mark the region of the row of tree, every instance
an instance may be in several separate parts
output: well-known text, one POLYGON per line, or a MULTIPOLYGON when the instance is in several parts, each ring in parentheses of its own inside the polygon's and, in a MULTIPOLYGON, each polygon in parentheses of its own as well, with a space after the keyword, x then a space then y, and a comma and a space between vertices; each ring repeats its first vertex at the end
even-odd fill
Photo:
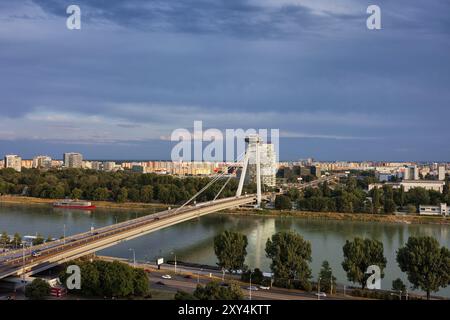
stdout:
MULTIPOLYGON (((427 293, 427 298, 430 299, 430 293, 448 285, 450 281, 450 251, 445 247, 441 247, 436 239, 429 237, 410 237, 405 245, 397 251, 396 260, 401 270, 406 273, 409 281, 414 289, 420 288, 427 293)), ((311 280, 312 274, 309 264, 312 260, 311 243, 295 232, 290 231, 277 233, 267 240, 265 251, 267 257, 271 259, 270 267, 273 274, 274 285, 285 287, 294 287, 306 290, 311 290, 312 286, 311 280)), ((377 265, 380 269, 383 278, 387 260, 384 255, 383 245, 380 241, 369 239, 356 238, 351 241, 347 240, 343 248, 344 259, 342 266, 347 275, 349 281, 360 284, 363 289, 369 276, 366 272, 369 266, 377 265)), ((248 242, 245 235, 229 231, 225 231, 214 238, 214 248, 218 261, 218 265, 232 273, 238 270, 244 270, 243 278, 249 276, 248 268, 244 263, 247 253, 246 249, 248 242)), ((324 290, 331 290, 331 286, 335 286, 336 279, 333 275, 328 262, 324 261, 319 275, 324 290)), ((256 274, 251 279, 263 279, 259 270, 249 271, 256 274)))
MULTIPOLYGON (((144 270, 138 268, 134 268, 126 264, 117 261, 111 262, 96 260, 92 261, 86 260, 69 262, 67 265, 76 265, 80 267, 81 276, 81 289, 75 293, 85 296, 110 297, 114 297, 118 298, 132 296, 149 297, 149 281, 147 275, 144 270)), ((63 271, 60 275, 60 279, 62 283, 66 283, 67 277, 70 275, 63 271)))
MULTIPOLYGON (((41 171, 37 169, 23 169, 22 172, 17 172, 12 169, 2 169, 0 173, 0 194, 12 194, 55 199, 68 197, 72 198, 102 201, 133 202, 158 202, 168 204, 174 204, 183 203, 195 194, 211 181, 209 177, 176 177, 168 175, 148 174, 137 173, 129 171, 111 172, 105 172, 93 170, 74 169, 41 171)), ((221 188, 225 181, 218 181, 198 197, 197 201, 205 201, 212 200, 221 188)), ((237 188, 237 179, 232 179, 223 190, 220 197, 228 197, 234 195, 237 188)), ((253 185, 249 185, 244 187, 246 192, 254 192, 257 188, 253 185)))
POLYGON ((405 208, 411 212, 416 212, 419 205, 437 205, 442 202, 446 203, 450 203, 450 188, 448 179, 447 179, 442 193, 434 190, 428 190, 419 187, 413 188, 405 192, 403 186, 397 190, 388 185, 384 185, 383 188, 374 188, 368 193, 363 189, 362 184, 358 184, 356 178, 350 178, 343 184, 332 188, 325 182, 317 188, 308 187, 301 191, 297 189, 290 189, 283 195, 278 196, 275 203, 275 208, 282 210, 291 209, 293 201, 299 210, 329 212, 342 212, 387 213, 387 214, 395 212, 399 208, 405 208))
MULTIPOLYGON (((10 238, 7 232, 3 231, 0 235, 0 248, 13 248, 15 249, 20 247, 22 242, 22 238, 20 234, 19 233, 15 233, 12 238, 10 238)), ((34 239, 32 241, 32 245, 39 245, 44 243, 45 242, 49 242, 55 240, 50 236, 48 236, 46 240, 39 232, 34 239)))

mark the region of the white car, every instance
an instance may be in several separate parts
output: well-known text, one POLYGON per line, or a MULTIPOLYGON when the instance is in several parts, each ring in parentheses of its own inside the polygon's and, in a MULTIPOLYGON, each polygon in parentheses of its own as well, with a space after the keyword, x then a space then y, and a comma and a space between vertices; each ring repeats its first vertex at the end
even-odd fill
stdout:
POLYGON ((171 279, 173 278, 169 275, 163 275, 162 278, 165 279, 171 279))
POLYGON ((247 290, 254 291, 258 291, 258 288, 255 286, 250 286, 246 288, 247 290))
POLYGON ((321 292, 319 293, 315 293, 316 296, 323 297, 327 297, 326 293, 325 292, 321 292))
POLYGON ((268 290, 271 288, 268 286, 261 286, 263 285, 259 286, 260 289, 264 290, 268 290))

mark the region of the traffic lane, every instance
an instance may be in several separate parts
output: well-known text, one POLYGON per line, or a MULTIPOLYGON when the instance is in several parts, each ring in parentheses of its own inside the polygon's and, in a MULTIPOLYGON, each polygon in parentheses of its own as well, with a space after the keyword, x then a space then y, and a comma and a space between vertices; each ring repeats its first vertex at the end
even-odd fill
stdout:
MULTIPOLYGON (((154 274, 149 276, 151 283, 152 281, 151 288, 157 287, 156 288, 173 292, 180 290, 192 293, 196 288, 198 284, 205 285, 211 281, 211 279, 201 279, 185 278, 181 276, 176 276, 171 279, 163 279, 159 274, 154 274), (157 284, 159 282, 165 285, 157 284)), ((313 300, 318 299, 311 295, 305 295, 289 292, 278 292, 270 290, 251 290, 252 299, 273 300, 313 300)), ((246 285, 239 285, 245 297, 250 298, 250 291, 246 285)))

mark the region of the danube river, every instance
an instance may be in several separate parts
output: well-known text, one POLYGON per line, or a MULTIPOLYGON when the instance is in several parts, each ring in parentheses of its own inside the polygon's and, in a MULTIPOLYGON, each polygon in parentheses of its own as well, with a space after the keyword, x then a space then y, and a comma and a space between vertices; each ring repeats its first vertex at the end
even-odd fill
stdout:
MULTIPOLYGON (((159 256, 172 260, 174 252, 179 260, 212 265, 216 263, 213 247, 213 237, 226 229, 240 232, 247 235, 249 241, 246 264, 253 268, 257 267, 265 271, 269 271, 270 260, 265 257, 265 243, 272 234, 284 230, 294 230, 311 242, 313 259, 311 266, 315 279, 323 260, 329 260, 339 283, 349 284, 341 265, 343 259, 342 248, 346 240, 356 237, 366 237, 383 242, 385 254, 388 261, 384 277, 381 283, 383 289, 390 289, 392 281, 399 277, 406 281, 406 277, 399 269, 395 261, 395 251, 406 242, 409 236, 433 236, 443 245, 450 247, 450 226, 388 223, 323 220, 288 217, 275 218, 271 217, 213 214, 189 221, 128 241, 98 252, 99 255, 107 255, 131 259, 133 254, 130 248, 135 250, 137 260, 154 261, 159 256)), ((54 209, 46 206, 29 206, 0 204, 0 232, 6 231, 10 234, 18 232, 22 235, 33 235, 39 233, 46 237, 62 237, 65 224, 67 235, 87 231, 93 226, 95 228, 134 218, 152 212, 97 209, 91 213, 82 211, 54 209)), ((441 290, 438 294, 450 297, 450 287, 441 290)))

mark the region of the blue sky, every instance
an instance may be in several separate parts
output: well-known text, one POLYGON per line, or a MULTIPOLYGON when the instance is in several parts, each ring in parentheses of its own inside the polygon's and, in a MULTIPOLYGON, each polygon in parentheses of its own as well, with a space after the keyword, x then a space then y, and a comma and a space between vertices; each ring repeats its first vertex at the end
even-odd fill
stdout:
POLYGON ((192 128, 194 120, 202 120, 205 128, 279 128, 281 133, 280 158, 284 160, 311 157, 323 160, 450 160, 449 128, 450 110, 450 2, 443 0, 418 1, 312 0, 186 0, 182 1, 104 0, 20 0, 0 2, 0 154, 18 153, 26 157, 44 153, 60 158, 63 151, 81 151, 87 158, 132 159, 169 159, 172 145, 166 138, 176 128, 192 128), (366 28, 366 9, 369 4, 379 4, 382 14, 382 30, 371 31, 366 28), (66 29, 66 7, 71 4, 79 5, 82 12, 82 30, 66 29))

